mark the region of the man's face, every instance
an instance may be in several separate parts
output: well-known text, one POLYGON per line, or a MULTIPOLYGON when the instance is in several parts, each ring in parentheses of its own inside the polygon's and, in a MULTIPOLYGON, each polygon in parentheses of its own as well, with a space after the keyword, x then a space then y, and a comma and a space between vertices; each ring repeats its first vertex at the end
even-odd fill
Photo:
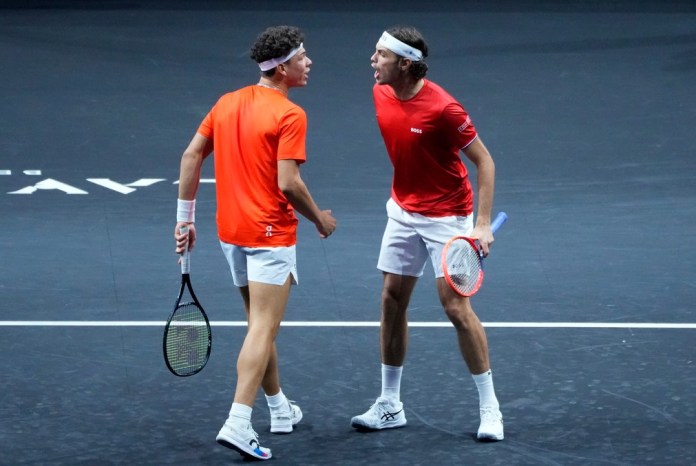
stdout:
POLYGON ((374 76, 376 83, 382 85, 391 84, 397 81, 401 77, 400 63, 400 59, 395 53, 381 45, 377 43, 375 52, 371 58, 371 66, 375 71, 374 76))
POLYGON ((308 56, 305 49, 301 48, 293 57, 284 64, 287 77, 287 83, 288 87, 302 87, 307 85, 308 81, 308 74, 311 68, 312 62, 308 56))

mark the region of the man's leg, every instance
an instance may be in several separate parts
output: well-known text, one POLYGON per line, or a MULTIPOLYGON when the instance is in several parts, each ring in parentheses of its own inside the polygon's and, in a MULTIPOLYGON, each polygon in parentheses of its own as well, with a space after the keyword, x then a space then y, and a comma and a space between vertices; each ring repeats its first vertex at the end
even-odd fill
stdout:
POLYGON ((400 427, 406 424, 406 420, 403 410, 403 405, 400 401, 400 384, 403 364, 405 357, 408 341, 408 325, 407 310, 411 295, 417 281, 417 277, 403 276, 384 272, 384 281, 381 299, 381 307, 380 340, 382 363, 382 391, 380 396, 367 412, 359 416, 355 416, 351 422, 352 426, 361 429, 380 429, 400 427))
MULTIPOLYGON (((274 395, 280 393, 280 387, 278 363, 277 350, 276 345, 274 340, 272 350, 267 367, 261 382, 262 389, 266 395, 274 395)), ((249 312, 250 306, 249 287, 245 286, 239 288, 244 304, 246 313, 247 323, 249 320, 249 312)))
MULTIPOLYGON (((274 339, 271 350, 266 369, 261 380, 261 386, 265 394, 271 417, 271 425, 270 429, 271 433, 280 434, 284 434, 291 433, 296 425, 300 422, 303 416, 302 412, 299 406, 287 399, 280 386, 277 347, 274 339)), ((250 300, 248 287, 241 287, 240 291, 244 300, 246 311, 247 309, 247 321, 249 321, 250 300)))
POLYGON ((275 339, 286 308, 290 290, 291 279, 289 276, 287 282, 281 286, 249 281, 249 300, 248 327, 247 334, 239 354, 237 364, 238 380, 234 398, 234 402, 249 406, 253 405, 259 386, 264 382, 269 390, 279 389, 277 363, 277 353, 275 347, 275 339))
POLYGON ((273 363, 277 368, 277 360, 272 360, 275 351, 274 342, 286 307, 292 278, 288 277, 284 285, 279 286, 250 281, 247 290, 241 289, 248 318, 248 327, 246 336, 237 360, 237 386, 228 418, 217 436, 217 442, 237 450, 245 456, 268 460, 272 455, 269 449, 260 446, 258 437, 251 425, 251 416, 253 404, 259 387, 268 374, 269 379, 277 378, 277 371, 269 373, 269 364, 273 363))
POLYGON ((444 309, 447 316, 454 326, 456 330, 461 353, 469 369, 472 374, 480 374, 489 370, 489 356, 487 340, 484 328, 471 306, 469 298, 463 297, 454 292, 446 282, 444 278, 438 278, 436 282, 439 296, 444 309))
POLYGON ((500 440, 504 439, 502 419, 499 409, 499 403, 495 394, 490 367, 488 344, 484 328, 471 306, 470 299, 459 295, 452 290, 443 278, 438 278, 436 282, 439 296, 446 314, 455 327, 457 335, 460 351, 466 364, 476 383, 479 395, 481 422, 477 436, 482 440, 500 440))
POLYGON ((381 309, 380 338, 382 363, 391 366, 403 367, 408 342, 408 321, 407 310, 411 295, 418 279, 417 277, 403 276, 384 272, 384 280, 381 298, 381 309))

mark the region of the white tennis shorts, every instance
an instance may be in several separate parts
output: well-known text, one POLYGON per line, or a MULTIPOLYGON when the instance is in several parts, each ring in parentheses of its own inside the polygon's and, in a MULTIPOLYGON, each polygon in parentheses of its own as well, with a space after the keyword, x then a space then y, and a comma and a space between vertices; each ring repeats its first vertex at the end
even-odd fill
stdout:
POLYGON ((263 248, 242 247, 220 241, 221 246, 230 268, 233 280, 235 286, 240 287, 248 286, 249 281, 275 285, 284 285, 289 275, 293 276, 291 284, 297 284, 298 280, 296 264, 296 246, 263 248))
POLYGON ((423 274, 428 256, 433 266, 436 279, 444 276, 441 263, 441 256, 444 245, 451 237, 459 235, 469 235, 473 230, 473 215, 463 216, 428 217, 415 213, 410 213, 401 208, 391 197, 386 205, 388 220, 383 236, 377 268, 381 271, 400 275, 419 277, 423 274))

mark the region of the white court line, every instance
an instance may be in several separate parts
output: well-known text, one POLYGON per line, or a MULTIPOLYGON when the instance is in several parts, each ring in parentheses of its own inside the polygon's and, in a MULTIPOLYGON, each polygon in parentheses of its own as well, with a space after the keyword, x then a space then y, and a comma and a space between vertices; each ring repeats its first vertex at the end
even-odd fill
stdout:
MULTIPOLYGON (((696 329, 696 323, 612 323, 590 322, 483 322, 484 327, 493 328, 589 328, 610 329, 614 328, 627 329, 696 329)), ((0 321, 0 327, 161 327, 165 325, 165 321, 0 321)), ((289 327, 379 327, 379 322, 367 321, 284 321, 280 326, 289 327)), ((448 322, 409 322, 409 327, 420 328, 447 328, 453 325, 448 322)), ((211 321, 211 327, 242 327, 247 325, 245 321, 211 321)))

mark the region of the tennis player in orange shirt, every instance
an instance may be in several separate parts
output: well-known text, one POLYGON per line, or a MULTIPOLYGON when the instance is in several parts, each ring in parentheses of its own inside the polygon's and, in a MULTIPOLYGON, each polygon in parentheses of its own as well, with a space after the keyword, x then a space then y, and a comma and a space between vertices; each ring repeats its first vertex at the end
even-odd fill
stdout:
POLYGON ((256 61, 261 71, 259 82, 222 96, 205 117, 181 159, 175 238, 177 253, 181 253, 188 239, 190 249, 196 244, 195 197, 204 160, 214 152, 218 234, 221 246, 230 266, 234 283, 240 290, 247 314, 248 330, 237 360, 237 384, 230 412, 216 439, 221 444, 239 451, 244 457, 264 460, 272 458, 271 450, 260 445, 258 436, 251 426, 252 408, 259 386, 263 388, 271 411, 271 433, 290 433, 303 416, 300 408, 286 398, 280 387, 275 339, 288 302, 291 284, 297 284, 296 249, 297 211, 314 224, 321 238, 328 238, 337 226, 330 210, 320 210, 300 176, 300 165, 305 162, 307 119, 304 110, 288 99, 289 88, 306 86, 312 62, 304 49, 302 32, 297 27, 277 26, 269 28, 259 35, 251 50, 251 58, 256 61), (188 237, 178 232, 182 225, 189 225, 188 237))

